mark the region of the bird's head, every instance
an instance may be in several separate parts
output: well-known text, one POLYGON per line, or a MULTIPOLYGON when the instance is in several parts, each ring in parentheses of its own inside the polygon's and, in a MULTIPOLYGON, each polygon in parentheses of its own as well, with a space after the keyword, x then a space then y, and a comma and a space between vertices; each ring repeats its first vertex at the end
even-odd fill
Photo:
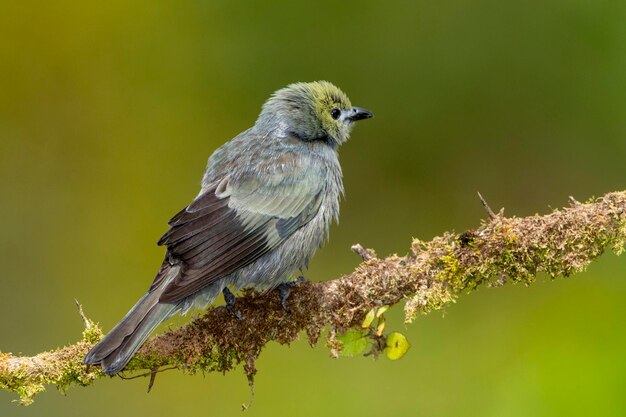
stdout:
POLYGON ((364 109, 352 106, 346 94, 330 82, 324 81, 305 83, 295 83, 277 91, 266 101, 257 123, 267 129, 275 126, 286 131, 286 133, 306 142, 323 141, 335 147, 347 140, 353 126, 354 122, 372 117, 372 113, 364 109))

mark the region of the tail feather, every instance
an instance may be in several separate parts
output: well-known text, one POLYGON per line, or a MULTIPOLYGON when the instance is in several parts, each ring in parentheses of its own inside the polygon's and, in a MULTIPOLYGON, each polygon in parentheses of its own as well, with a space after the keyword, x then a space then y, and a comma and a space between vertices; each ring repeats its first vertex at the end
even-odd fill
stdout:
POLYGON ((168 318, 177 311, 178 307, 176 304, 155 304, 138 325, 133 332, 124 338, 117 348, 100 361, 100 363, 105 373, 109 375, 114 375, 123 369, 133 356, 159 324, 168 318))
POLYGON ((89 351, 84 360, 85 364, 101 364, 105 373, 113 375, 122 370, 132 357, 158 325, 176 312, 179 307, 175 304, 158 304, 158 294, 146 293, 117 325, 97 344, 89 351))
POLYGON ((151 293, 146 293, 114 328, 96 345, 89 351, 84 361, 85 363, 94 364, 98 363, 112 353, 124 340, 127 336, 131 335, 148 313, 153 306, 158 302, 158 297, 151 296, 151 293))
POLYGON ((159 283, 150 289, 131 309, 121 321, 98 343, 88 352, 83 362, 86 364, 101 365, 104 372, 109 375, 114 375, 121 371, 158 325, 176 313, 185 314, 193 306, 207 305, 217 297, 226 284, 224 280, 216 282, 193 296, 171 303, 158 302, 164 290, 179 274, 180 268, 176 266, 172 267, 165 262, 154 281, 159 283))
POLYGON ((105 373, 109 375, 114 375, 123 369, 135 353, 159 324, 180 310, 180 303, 171 304, 159 303, 159 299, 163 288, 178 272, 177 267, 169 270, 163 271, 166 275, 162 285, 146 293, 133 307, 126 315, 106 336, 88 352, 83 362, 86 364, 101 365, 105 373))

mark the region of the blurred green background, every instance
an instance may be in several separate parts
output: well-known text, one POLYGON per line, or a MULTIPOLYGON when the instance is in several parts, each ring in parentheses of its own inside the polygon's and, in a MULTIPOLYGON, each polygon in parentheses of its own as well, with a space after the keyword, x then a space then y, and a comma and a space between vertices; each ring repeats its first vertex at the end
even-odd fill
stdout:
MULTIPOLYGON (((351 271, 359 260, 348 248, 356 241, 383 254, 406 253, 412 236, 427 239, 446 231, 476 227, 485 214, 475 194, 479 189, 495 209, 505 206, 507 215, 528 215, 565 205, 569 194, 581 200, 626 188, 626 2, 594 0, 468 1, 360 1, 190 2, 2 2, 0 17, 0 259, 3 269, 0 285, 0 350, 30 354, 76 341, 83 327, 73 302, 78 298, 89 316, 109 330, 147 288, 164 254, 154 243, 166 229, 166 221, 195 196, 207 158, 217 146, 252 124, 269 93, 292 82, 327 79, 343 87, 355 104, 375 111, 376 118, 357 127, 350 142, 340 149, 347 195, 342 205, 341 224, 331 230, 331 240, 312 262, 309 279, 329 279, 351 271)), ((311 349, 303 339, 289 347, 271 344, 259 359, 255 403, 246 416, 622 416, 626 414, 626 334, 626 260, 607 253, 583 274, 552 282, 542 277, 536 285, 483 289, 466 296, 442 314, 427 315, 405 329, 397 307, 387 327, 406 333, 413 346, 406 357, 396 362, 358 358, 331 360, 324 345, 311 349)), ((142 415, 237 416, 250 395, 243 372, 189 376, 172 371, 159 375, 152 393, 146 395, 147 380, 102 379, 89 388, 73 388, 64 396, 52 390, 39 396, 30 408, 13 404, 14 395, 0 391, 0 416, 142 415)))

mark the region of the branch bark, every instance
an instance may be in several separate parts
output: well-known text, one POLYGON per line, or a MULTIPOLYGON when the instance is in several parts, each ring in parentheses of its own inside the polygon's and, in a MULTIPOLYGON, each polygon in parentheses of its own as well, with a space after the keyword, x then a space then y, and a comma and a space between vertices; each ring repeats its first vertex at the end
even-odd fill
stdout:
MULTIPOLYGON (((143 346, 124 371, 147 371, 153 381, 157 371, 164 367, 174 367, 188 373, 214 371, 227 372, 241 363, 251 383, 255 372, 255 360, 269 340, 289 345, 304 331, 311 345, 315 345, 324 329, 328 329, 327 345, 335 357, 343 346, 336 336, 360 323, 371 308, 394 305, 405 299, 405 320, 410 323, 419 315, 443 308, 466 290, 482 286, 498 286, 508 282, 532 283, 540 272, 552 277, 567 276, 581 271, 594 259, 608 249, 622 253, 626 239, 626 191, 613 193, 585 204, 577 202, 568 207, 543 216, 536 215, 524 218, 507 218, 488 209, 489 219, 478 228, 458 234, 446 233, 428 242, 413 240, 409 255, 377 258, 374 252, 355 244, 353 249, 364 260, 352 273, 330 281, 299 283, 292 291, 289 302, 291 312, 281 310, 276 294, 256 294, 247 290, 237 301, 237 307, 245 318, 236 320, 222 307, 212 307, 204 314, 181 328, 154 336, 143 346)), ((63 391, 73 384, 88 385, 104 375, 98 368, 82 365, 82 359, 89 348, 102 337, 102 330, 87 318, 82 340, 74 344, 30 357, 0 353, 0 387, 18 393, 22 404, 30 404, 34 396, 51 383, 63 391)))

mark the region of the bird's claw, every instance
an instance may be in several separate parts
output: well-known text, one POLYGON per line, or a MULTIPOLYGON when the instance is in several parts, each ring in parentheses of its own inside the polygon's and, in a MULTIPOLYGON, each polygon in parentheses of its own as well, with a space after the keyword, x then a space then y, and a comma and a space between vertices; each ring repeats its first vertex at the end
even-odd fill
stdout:
POLYGON ((225 306, 227 310, 232 316, 238 320, 242 320, 244 318, 240 311, 236 310, 234 306, 235 306, 236 298, 234 294, 226 287, 224 287, 223 292, 224 299, 226 304, 225 306))
POLYGON ((288 306, 287 302, 291 289, 299 283, 308 281, 304 276, 300 275, 293 281, 289 281, 279 284, 277 288, 279 292, 279 296, 280 304, 282 308, 285 312, 289 313, 291 312, 288 306))

